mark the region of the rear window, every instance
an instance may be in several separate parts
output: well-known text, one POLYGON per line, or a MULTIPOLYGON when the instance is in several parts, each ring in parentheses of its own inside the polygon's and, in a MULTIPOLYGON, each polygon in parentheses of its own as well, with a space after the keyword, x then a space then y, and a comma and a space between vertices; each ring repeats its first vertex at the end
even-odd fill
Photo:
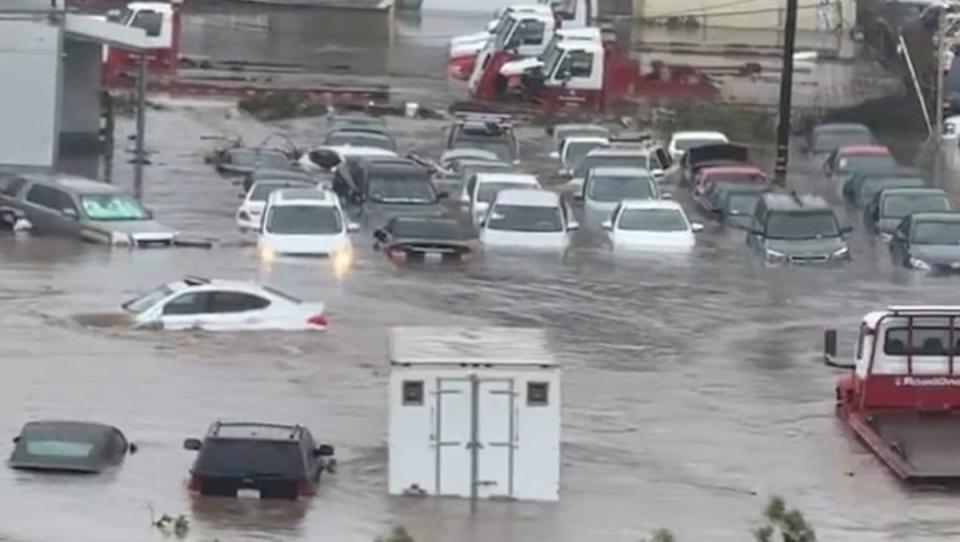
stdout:
POLYGON ((248 476, 273 476, 291 478, 299 478, 305 476, 305 459, 298 441, 265 441, 238 439, 207 439, 204 443, 193 470, 203 475, 248 476))

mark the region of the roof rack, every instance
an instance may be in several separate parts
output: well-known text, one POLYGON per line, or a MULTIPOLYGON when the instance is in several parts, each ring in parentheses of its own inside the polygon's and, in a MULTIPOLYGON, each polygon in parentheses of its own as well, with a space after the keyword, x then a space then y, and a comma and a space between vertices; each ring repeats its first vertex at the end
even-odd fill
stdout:
POLYGON ((940 306, 931 305, 927 306, 888 306, 887 310, 894 315, 914 315, 918 314, 927 315, 951 315, 960 314, 960 305, 956 306, 940 306))
POLYGON ((186 275, 183 279, 185 283, 192 286, 209 284, 213 281, 207 278, 193 275, 186 275))

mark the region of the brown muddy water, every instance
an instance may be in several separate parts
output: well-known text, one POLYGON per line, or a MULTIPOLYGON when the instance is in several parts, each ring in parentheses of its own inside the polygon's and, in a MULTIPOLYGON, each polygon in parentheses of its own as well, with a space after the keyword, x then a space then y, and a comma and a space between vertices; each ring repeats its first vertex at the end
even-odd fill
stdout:
MULTIPOLYGON (((204 165, 202 134, 239 133, 252 142, 280 129, 304 144, 319 140, 323 120, 307 118, 264 127, 213 102, 180 103, 149 115, 149 147, 155 154, 147 174, 145 200, 160 218, 191 234, 217 237, 221 244, 212 250, 114 250, 48 238, 0 236, 0 335, 5 372, 0 382, 0 435, 14 436, 23 422, 43 418, 97 419, 121 427, 141 448, 116 473, 95 478, 28 474, 0 469, 0 536, 20 541, 121 541, 162 539, 150 526, 150 512, 189 515, 192 540, 369 541, 392 525, 405 525, 421 541, 634 541, 656 527, 670 527, 684 540, 744 541, 770 495, 782 494, 808 514, 824 541, 941 541, 960 534, 955 495, 907 490, 836 422, 832 414, 834 373, 817 362, 822 327, 853 330, 864 312, 892 303, 953 302, 956 281, 913 276, 892 268, 885 249, 855 232, 851 244, 856 259, 843 269, 765 268, 749 258, 742 233, 707 228, 690 258, 616 257, 592 241, 583 239, 567 257, 487 257, 465 271, 397 269, 373 252, 369 232, 356 234, 357 258, 347 273, 338 273, 325 262, 276 262, 266 268, 233 229, 239 189, 204 165), (546 328, 564 369, 562 500, 558 504, 484 503, 472 517, 466 502, 386 497, 386 330, 393 324, 441 325, 526 325, 546 328), (183 438, 200 435, 215 419, 301 422, 337 448, 341 468, 311 501, 297 504, 189 498, 184 483, 193 455, 180 449, 183 438), (136 292, 187 274, 263 281, 304 298, 326 301, 332 322, 328 333, 165 333, 129 331, 109 314, 136 292)), ((436 154, 440 148, 442 122, 389 120, 405 150, 436 154)), ((527 164, 545 168, 546 140, 538 128, 522 129, 527 164)), ((822 189, 799 161, 791 182, 799 188, 822 189)), ((130 167, 119 155, 115 163, 117 182, 129 189, 130 167)), ((132 128, 123 120, 121 137, 132 128)))

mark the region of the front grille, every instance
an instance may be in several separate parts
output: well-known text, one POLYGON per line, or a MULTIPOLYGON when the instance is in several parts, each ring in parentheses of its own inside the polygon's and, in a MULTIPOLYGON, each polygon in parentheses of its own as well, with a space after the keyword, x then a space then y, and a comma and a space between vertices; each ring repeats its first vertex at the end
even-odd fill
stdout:
POLYGON ((814 264, 825 263, 829 260, 829 256, 821 254, 822 255, 798 255, 790 256, 789 259, 790 263, 801 264, 814 264))

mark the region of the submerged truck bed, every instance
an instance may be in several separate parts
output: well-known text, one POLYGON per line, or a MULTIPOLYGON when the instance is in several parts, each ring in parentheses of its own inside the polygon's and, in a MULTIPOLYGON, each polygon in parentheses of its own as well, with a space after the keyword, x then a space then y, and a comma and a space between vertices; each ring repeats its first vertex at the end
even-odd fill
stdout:
POLYGON ((879 412, 864 416, 852 413, 849 424, 867 444, 902 478, 909 481, 940 483, 960 483, 960 415, 953 413, 883 413, 879 412))

